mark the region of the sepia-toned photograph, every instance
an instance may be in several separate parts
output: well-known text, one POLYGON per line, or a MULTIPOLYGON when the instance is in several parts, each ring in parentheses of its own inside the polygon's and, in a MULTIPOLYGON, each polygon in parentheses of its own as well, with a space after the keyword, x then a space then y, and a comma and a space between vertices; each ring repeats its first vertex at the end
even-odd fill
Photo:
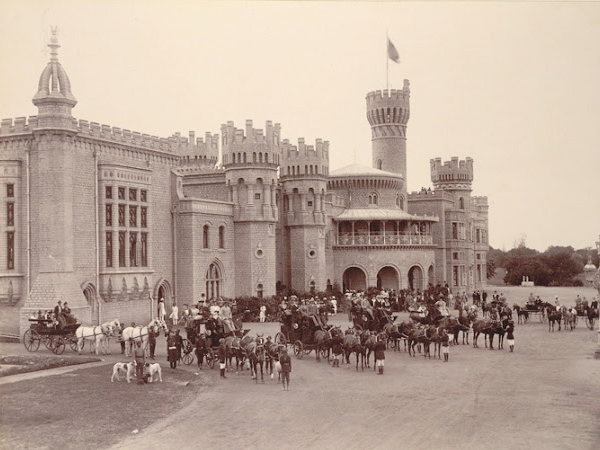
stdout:
POLYGON ((229 1, 5 0, 0 7, 0 450, 185 450, 190 449, 323 450, 565 450, 600 449, 600 55, 600 2, 463 2, 229 1))

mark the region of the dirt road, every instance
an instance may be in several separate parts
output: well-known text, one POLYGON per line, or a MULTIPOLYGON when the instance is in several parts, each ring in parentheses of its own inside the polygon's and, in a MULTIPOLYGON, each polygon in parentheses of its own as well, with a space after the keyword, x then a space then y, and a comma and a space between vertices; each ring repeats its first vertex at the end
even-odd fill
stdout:
MULTIPOLYGON (((421 449, 600 449, 600 360, 593 360, 598 335, 581 324, 576 330, 550 333, 546 324, 534 321, 516 327, 516 351, 485 349, 481 338, 477 349, 468 344, 450 347, 450 361, 446 363, 437 359, 411 358, 404 352, 386 351, 385 374, 379 377, 370 369, 356 371, 354 366, 334 368, 326 362, 317 363, 313 352, 298 361, 294 356, 291 391, 285 393, 277 382, 269 379, 257 384, 247 375, 228 374, 228 380, 220 380, 216 369, 212 371, 213 385, 178 413, 119 443, 113 449, 169 449, 208 448, 212 450, 238 448, 253 449, 390 449, 394 448, 421 449)), ((259 332, 275 335, 279 324, 252 324, 252 334, 259 332)), ((340 314, 333 321, 347 326, 347 318, 340 314)))

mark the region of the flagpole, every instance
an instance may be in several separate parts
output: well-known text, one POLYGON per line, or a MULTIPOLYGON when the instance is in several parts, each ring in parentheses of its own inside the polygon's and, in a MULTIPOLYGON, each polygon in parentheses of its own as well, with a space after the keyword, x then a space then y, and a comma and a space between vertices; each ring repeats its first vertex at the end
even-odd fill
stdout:
POLYGON ((389 56, 388 52, 389 41, 388 30, 386 27, 386 42, 385 46, 386 56, 386 90, 389 90, 389 84, 388 80, 389 76, 389 56))

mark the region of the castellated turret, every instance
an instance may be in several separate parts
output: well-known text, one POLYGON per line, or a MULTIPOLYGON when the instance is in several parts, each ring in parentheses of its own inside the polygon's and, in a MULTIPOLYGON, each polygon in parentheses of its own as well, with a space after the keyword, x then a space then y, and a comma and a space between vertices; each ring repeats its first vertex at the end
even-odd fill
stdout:
POLYGON ((406 196, 407 176, 406 135, 407 123, 410 116, 410 96, 409 81, 404 79, 404 87, 400 90, 388 90, 369 92, 366 97, 367 116, 372 132, 372 160, 374 168, 402 175, 405 180, 403 196, 406 196))
POLYGON ((217 164, 219 150, 218 146, 219 140, 219 134, 212 134, 209 132, 205 132, 205 138, 200 137, 196 138, 194 131, 189 131, 189 139, 182 137, 180 133, 176 133, 168 139, 171 147, 180 156, 179 165, 183 167, 196 167, 198 166, 213 167, 217 164))
POLYGON ((236 271, 236 295, 275 295, 276 253, 275 225, 278 219, 278 210, 276 201, 277 171, 280 160, 280 125, 267 120, 265 131, 253 128, 252 120, 247 120, 245 130, 235 128, 234 123, 230 122, 221 126, 222 136, 222 155, 229 195, 229 201, 233 203, 233 214, 236 264, 240 269, 236 271))
POLYGON ((280 174, 280 180, 282 187, 283 205, 282 220, 284 228, 285 244, 284 256, 288 270, 284 277, 286 285, 297 291, 322 291, 326 289, 325 244, 325 225, 326 221, 325 200, 329 170, 329 142, 317 138, 314 146, 306 144, 304 138, 299 138, 297 147, 286 140, 281 143, 282 155, 280 174))
POLYGON ((461 160, 457 157, 452 157, 451 161, 447 161, 442 164, 442 158, 430 159, 431 179, 434 185, 435 189, 448 190, 453 190, 472 191, 471 185, 473 180, 473 159, 467 156, 465 160, 461 160))

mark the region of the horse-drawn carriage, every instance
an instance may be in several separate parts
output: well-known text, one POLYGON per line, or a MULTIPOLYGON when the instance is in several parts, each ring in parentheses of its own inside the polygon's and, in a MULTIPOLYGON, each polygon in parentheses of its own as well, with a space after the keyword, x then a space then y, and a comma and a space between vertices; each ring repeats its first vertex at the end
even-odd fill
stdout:
POLYGON ((392 316, 390 311, 384 308, 364 308, 359 305, 353 305, 350 311, 352 317, 353 327, 358 330, 367 330, 378 333, 382 331, 386 324, 390 324, 394 322, 395 318, 392 316))
POLYGON ((286 346, 289 344, 293 346, 293 350, 295 355, 298 359, 302 359, 304 355, 308 355, 314 350, 318 361, 321 357, 329 359, 330 351, 330 347, 329 342, 332 337, 330 330, 331 327, 324 323, 322 318, 318 316, 304 314, 296 310, 285 310, 280 320, 281 324, 280 330, 275 337, 275 344, 286 346))
POLYGON ((56 321, 52 319, 40 318, 30 318, 30 328, 26 330, 23 336, 23 343, 26 349, 31 352, 37 351, 41 342, 47 348, 57 355, 62 354, 67 344, 76 352, 78 349, 78 340, 75 334, 76 329, 80 326, 78 322, 61 325, 56 321))

